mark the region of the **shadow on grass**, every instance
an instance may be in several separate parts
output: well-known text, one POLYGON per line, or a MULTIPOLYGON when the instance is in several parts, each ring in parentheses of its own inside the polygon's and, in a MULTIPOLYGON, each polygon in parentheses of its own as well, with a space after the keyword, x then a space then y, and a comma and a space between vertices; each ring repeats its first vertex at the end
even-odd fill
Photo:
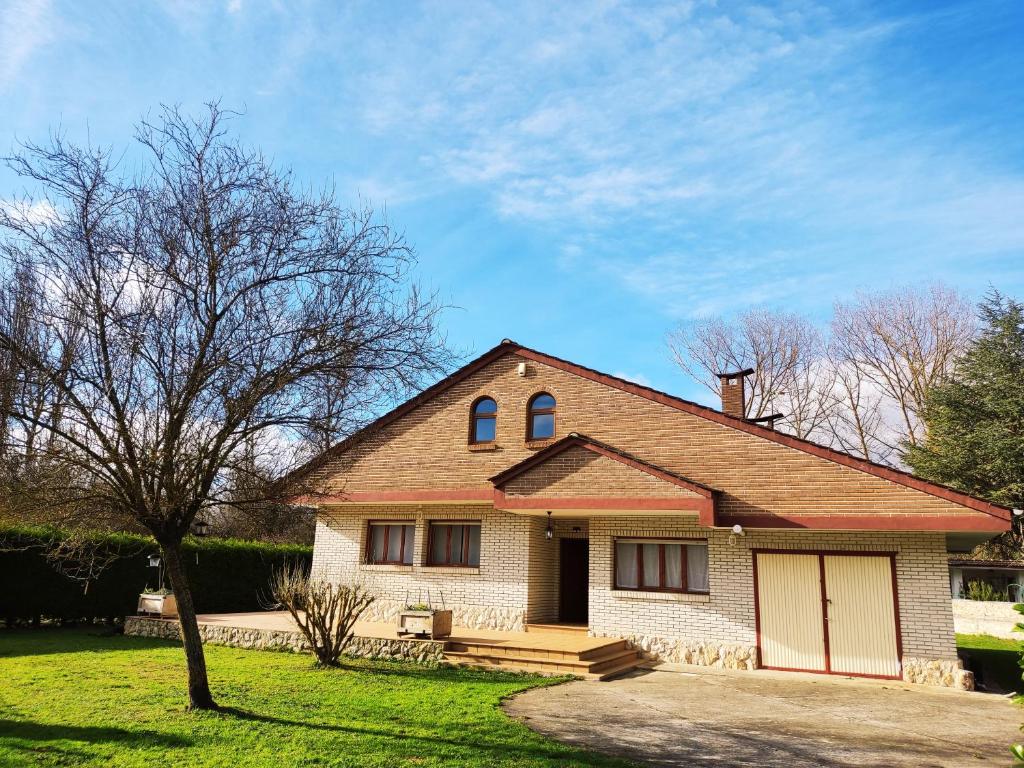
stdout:
POLYGON ((488 742, 481 739, 478 734, 467 733, 466 738, 462 739, 432 735, 418 735, 406 732, 399 727, 392 729, 310 722, 263 715, 234 707, 222 707, 218 712, 242 720, 298 728, 378 737, 389 740, 412 740, 441 746, 461 748, 474 752, 493 754, 495 758, 542 759, 562 765, 568 761, 577 765, 604 768, 624 765, 622 760, 576 750, 570 747, 551 747, 540 744, 522 745, 505 741, 497 742, 488 742))
POLYGON ((96 653, 163 649, 182 645, 179 641, 133 636, 129 637, 106 627, 32 628, 20 627, 0 630, 0 658, 5 658, 86 652, 96 653))
POLYGON ((121 728, 100 726, 81 726, 50 724, 0 718, 0 746, 4 746, 18 754, 33 755, 51 754, 79 760, 95 759, 95 755, 69 746, 61 742, 76 742, 88 744, 113 743, 121 747, 140 748, 150 747, 171 748, 182 748, 192 746, 192 741, 181 736, 145 730, 129 730, 121 728))

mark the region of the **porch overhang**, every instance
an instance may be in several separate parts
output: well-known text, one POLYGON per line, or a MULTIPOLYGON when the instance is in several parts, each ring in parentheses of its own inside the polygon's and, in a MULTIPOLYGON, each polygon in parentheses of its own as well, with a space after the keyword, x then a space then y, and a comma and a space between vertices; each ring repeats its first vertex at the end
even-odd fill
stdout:
POLYGON ((494 485, 494 505, 496 509, 520 514, 593 516, 617 514, 694 514, 701 526, 714 527, 717 491, 589 437, 575 432, 491 478, 494 485), (614 464, 606 464, 608 468, 617 467, 624 486, 651 488, 642 494, 625 492, 609 477, 608 487, 579 487, 571 482, 575 471, 574 462, 564 460, 571 450, 578 457, 582 452, 614 464), (633 473, 643 478, 644 483, 630 483, 633 473))

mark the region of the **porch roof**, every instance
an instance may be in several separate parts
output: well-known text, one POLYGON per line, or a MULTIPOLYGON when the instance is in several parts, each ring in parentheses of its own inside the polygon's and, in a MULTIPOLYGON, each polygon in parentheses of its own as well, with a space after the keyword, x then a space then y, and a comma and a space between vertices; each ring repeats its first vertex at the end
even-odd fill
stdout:
POLYGON ((579 433, 572 433, 534 455, 490 478, 495 488, 495 507, 509 511, 588 510, 640 511, 655 510, 696 512, 701 525, 713 526, 717 490, 637 457, 608 444, 579 433), (593 471, 593 462, 600 462, 600 471, 593 471))

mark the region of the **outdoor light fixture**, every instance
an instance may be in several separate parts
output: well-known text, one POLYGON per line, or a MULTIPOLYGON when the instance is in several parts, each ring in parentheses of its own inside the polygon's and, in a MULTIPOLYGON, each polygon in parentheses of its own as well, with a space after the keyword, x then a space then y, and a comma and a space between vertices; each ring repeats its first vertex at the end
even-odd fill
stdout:
POLYGON ((545 538, 549 540, 553 539, 552 515, 552 511, 549 510, 547 513, 547 524, 545 532, 545 538))
POLYGON ((209 531, 209 524, 205 521, 201 519, 196 519, 193 524, 193 534, 200 538, 207 536, 209 531))
POLYGON ((160 567, 161 561, 159 555, 153 554, 148 556, 148 566, 156 568, 160 567))
POLYGON ((732 525, 732 529, 728 539, 729 546, 735 546, 737 536, 745 536, 745 532, 742 526, 738 524, 732 525))

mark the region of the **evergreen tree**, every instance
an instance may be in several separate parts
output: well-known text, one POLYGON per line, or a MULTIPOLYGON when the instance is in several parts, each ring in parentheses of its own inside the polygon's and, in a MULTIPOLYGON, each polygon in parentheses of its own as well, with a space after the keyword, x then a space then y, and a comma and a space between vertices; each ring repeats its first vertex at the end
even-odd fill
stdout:
MULTIPOLYGON (((927 440, 920 446, 906 446, 905 462, 919 475, 1002 505, 1017 508, 1024 507, 1024 305, 992 291, 979 306, 983 329, 957 363, 951 380, 929 390, 923 414, 927 440)), ((1024 558, 1019 527, 1015 520, 1014 533, 1002 536, 988 548, 989 555, 1017 559, 1024 558)))

